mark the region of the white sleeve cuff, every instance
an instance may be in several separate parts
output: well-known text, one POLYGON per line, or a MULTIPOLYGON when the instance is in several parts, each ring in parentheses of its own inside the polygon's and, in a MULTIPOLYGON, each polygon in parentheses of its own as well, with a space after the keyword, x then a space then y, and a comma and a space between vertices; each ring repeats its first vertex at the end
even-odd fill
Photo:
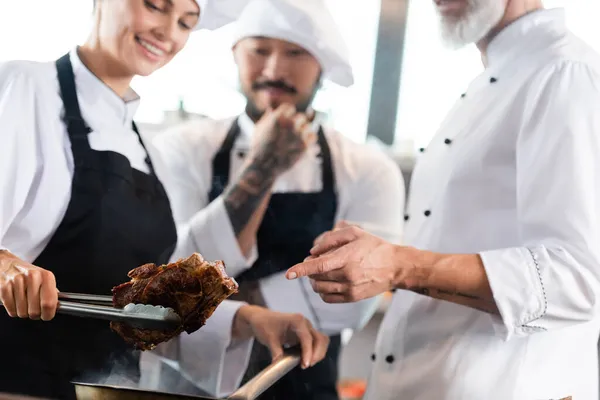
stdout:
POLYGON ((202 390, 217 398, 226 397, 236 390, 240 385, 249 362, 253 343, 253 339, 232 343, 231 333, 233 321, 238 310, 244 303, 226 300, 217 309, 201 329, 189 335, 184 333, 179 338, 179 367, 182 374, 202 390))
POLYGON ((509 249, 497 250, 480 253, 493 295, 502 318, 493 318, 495 332, 505 340, 510 339, 513 335, 522 336, 546 330, 536 325, 535 321, 543 317, 547 309, 547 301, 537 257, 533 251, 527 248, 511 248, 509 249))
POLYGON ((208 260, 223 260, 227 269, 228 276, 236 276, 246 270, 255 262, 258 257, 258 252, 256 246, 253 247, 250 255, 246 258, 242 253, 225 207, 222 197, 218 197, 205 208, 194 216, 190 221, 189 232, 203 257, 208 260))

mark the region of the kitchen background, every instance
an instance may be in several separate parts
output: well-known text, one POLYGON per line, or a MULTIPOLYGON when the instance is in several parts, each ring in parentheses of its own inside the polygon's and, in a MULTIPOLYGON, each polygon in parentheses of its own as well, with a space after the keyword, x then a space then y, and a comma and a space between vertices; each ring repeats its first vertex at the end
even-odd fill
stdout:
MULTIPOLYGON (((348 89, 327 83, 316 98, 315 107, 332 125, 353 140, 377 146, 394 158, 404 173, 407 183, 418 149, 427 145, 447 111, 472 78, 482 70, 479 54, 473 46, 455 52, 445 49, 438 38, 437 25, 431 0, 371 0, 367 1, 327 0, 349 44, 356 76, 356 84, 348 89)), ((228 46, 229 26, 216 31, 194 33, 187 47, 170 65, 149 78, 136 79, 133 86, 143 99, 135 119, 143 126, 143 134, 149 137, 168 126, 189 118, 213 117, 220 118, 239 114, 244 108, 244 99, 237 89, 236 69, 228 46)), ((84 40, 91 20, 92 0, 0 0, 0 61, 13 59, 52 60, 67 52, 72 46, 84 40)), ((371 354, 376 332, 389 299, 385 297, 376 315, 362 332, 345 335, 346 346, 342 355, 342 378, 363 381, 368 376, 371 354)), ((569 27, 589 43, 600 51, 600 26, 597 22, 600 11, 600 0, 545 0, 546 7, 565 6, 569 27)))

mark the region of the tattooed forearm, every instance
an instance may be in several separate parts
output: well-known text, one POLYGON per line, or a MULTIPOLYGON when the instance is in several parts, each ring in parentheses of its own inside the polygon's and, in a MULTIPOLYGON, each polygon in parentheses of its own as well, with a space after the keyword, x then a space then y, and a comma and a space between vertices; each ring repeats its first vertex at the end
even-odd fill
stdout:
POLYGON ((440 300, 444 300, 479 310, 491 314, 499 315, 499 311, 494 301, 487 300, 473 295, 463 293, 453 292, 443 290, 420 288, 422 289, 413 289, 412 291, 417 293, 423 295, 440 300))
POLYGON ((256 160, 247 166, 240 176, 237 182, 230 186, 224 193, 224 204, 236 236, 243 230, 274 182, 275 178, 268 169, 266 163, 260 160, 256 160))
POLYGON ((305 149, 305 144, 301 137, 295 133, 291 127, 287 128, 277 124, 276 128, 277 132, 270 138, 262 142, 251 162, 247 165, 234 183, 227 188, 224 194, 224 203, 236 236, 240 234, 248 224, 252 217, 259 207, 262 201, 269 192, 277 176, 292 166, 299 158, 305 149))

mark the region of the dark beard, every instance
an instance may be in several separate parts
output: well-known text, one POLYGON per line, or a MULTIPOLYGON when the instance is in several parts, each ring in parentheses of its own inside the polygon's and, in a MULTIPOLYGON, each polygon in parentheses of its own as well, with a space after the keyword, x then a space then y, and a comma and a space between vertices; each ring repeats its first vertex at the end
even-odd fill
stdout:
MULTIPOLYGON (((317 93, 321 86, 320 83, 320 78, 315 85, 310 95, 306 98, 301 100, 295 104, 297 112, 303 113, 307 112, 311 106, 317 93)), ((259 121, 265 113, 265 110, 260 110, 257 105, 253 102, 251 97, 246 93, 244 93, 247 100, 247 103, 245 111, 248 116, 255 122, 259 121)), ((261 90, 260 88, 256 90, 261 90)))

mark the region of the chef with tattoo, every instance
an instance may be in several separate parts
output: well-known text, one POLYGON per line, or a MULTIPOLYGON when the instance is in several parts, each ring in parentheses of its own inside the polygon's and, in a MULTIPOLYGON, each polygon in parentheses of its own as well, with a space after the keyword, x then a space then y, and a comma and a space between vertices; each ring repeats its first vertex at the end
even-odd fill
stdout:
MULTIPOLYGON (((234 119, 219 121, 206 119, 187 123, 157 137, 154 143, 166 172, 166 184, 174 206, 176 219, 186 220, 193 216, 203 222, 195 234, 207 258, 218 258, 233 252, 242 252, 251 262, 227 265, 229 274, 235 276, 240 285, 240 299, 276 310, 302 314, 332 338, 327 358, 309 370, 295 370, 264 394, 262 399, 336 399, 337 364, 340 348, 340 332, 346 328, 360 329, 374 313, 378 299, 369 299, 351 304, 328 305, 312 291, 308 280, 287 281, 285 271, 308 256, 313 241, 321 234, 346 220, 363 225, 372 234, 393 242, 398 242, 403 222, 404 184, 399 170, 393 162, 375 151, 354 143, 335 130, 324 127, 316 117, 310 105, 324 78, 345 87, 354 84, 346 47, 333 19, 322 0, 299 1, 289 0, 254 0, 244 11, 235 26, 233 52, 239 71, 241 88, 247 100, 246 112, 234 119)), ((271 361, 264 346, 256 344, 245 380, 271 361)))
POLYGON ((398 289, 382 325, 373 354, 373 370, 365 400, 568 399, 598 399, 598 367, 597 344, 600 331, 600 56, 566 28, 563 9, 544 10, 540 0, 436 0, 445 39, 456 46, 476 42, 486 68, 463 93, 415 167, 406 216, 408 220, 404 247, 391 244, 355 226, 322 235, 311 251, 313 258, 289 270, 289 279, 310 275, 314 290, 328 303, 356 302, 390 289, 398 289))

